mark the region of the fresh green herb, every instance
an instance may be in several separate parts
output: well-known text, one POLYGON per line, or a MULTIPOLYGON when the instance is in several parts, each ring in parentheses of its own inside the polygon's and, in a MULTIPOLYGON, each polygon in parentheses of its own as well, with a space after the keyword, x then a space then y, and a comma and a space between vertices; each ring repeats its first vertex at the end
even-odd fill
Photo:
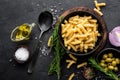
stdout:
POLYGON ((48 73, 49 74, 51 74, 56 73, 58 77, 58 80, 60 79, 61 75, 61 64, 60 66, 61 59, 65 52, 65 51, 60 44, 59 40, 58 39, 58 30, 60 23, 60 22, 57 24, 56 25, 53 32, 51 39, 50 46, 53 50, 54 48, 55 54, 55 56, 50 65, 50 67, 48 73))
POLYGON ((116 80, 120 80, 120 78, 118 78, 116 74, 111 71, 109 71, 103 70, 105 69, 101 67, 95 60, 96 59, 90 58, 89 60, 91 65, 97 69, 98 70, 102 72, 108 76, 112 79, 116 80))

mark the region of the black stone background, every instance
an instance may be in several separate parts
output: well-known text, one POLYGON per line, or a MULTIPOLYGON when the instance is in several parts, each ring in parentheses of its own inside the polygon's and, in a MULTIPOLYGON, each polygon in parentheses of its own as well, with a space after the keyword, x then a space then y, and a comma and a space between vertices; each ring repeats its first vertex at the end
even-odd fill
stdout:
MULTIPOLYGON (((31 53, 34 51, 36 45, 36 41, 35 37, 37 37, 38 36, 40 32, 37 26, 33 30, 31 40, 26 43, 15 43, 10 40, 10 34, 13 29, 17 26, 24 23, 28 23, 37 22, 38 16, 41 12, 47 10, 51 12, 54 16, 54 24, 56 20, 56 19, 61 13, 70 8, 78 6, 83 6, 87 7, 94 8, 94 5, 93 0, 0 0, 0 80, 57 80, 57 79, 56 75, 50 76, 49 77, 47 73, 51 60, 53 59, 53 55, 52 53, 46 56, 41 54, 41 52, 39 55, 36 66, 35 65, 34 73, 30 75, 27 74, 27 71, 28 63, 21 65, 16 62, 13 57, 15 51, 17 47, 21 45, 27 45, 31 53)), ((103 17, 105 21, 109 32, 115 27, 120 25, 120 15, 119 17, 120 11, 120 0, 97 0, 100 2, 106 2, 107 6, 102 8, 102 11, 104 15, 103 17)), ((65 66, 63 61, 62 64, 63 68, 62 75, 62 80, 67 80, 68 76, 70 75, 70 73, 74 72, 74 69, 69 71, 70 70, 65 70, 65 66)), ((47 31, 42 37, 43 45, 47 45, 47 41, 52 31, 52 30, 47 31)), ((116 48, 111 45, 110 44, 108 39, 105 47, 111 47, 116 48)), ((76 78, 73 80, 86 80, 82 77, 80 78, 76 78)))

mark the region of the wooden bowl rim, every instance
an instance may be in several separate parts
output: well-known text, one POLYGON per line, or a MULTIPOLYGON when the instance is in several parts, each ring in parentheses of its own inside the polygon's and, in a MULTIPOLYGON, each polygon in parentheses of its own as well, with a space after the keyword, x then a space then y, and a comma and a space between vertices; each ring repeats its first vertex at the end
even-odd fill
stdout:
POLYGON ((76 7, 69 9, 62 13, 60 17, 59 16, 58 20, 56 24, 60 24, 58 25, 60 26, 62 20, 64 20, 64 17, 61 21, 61 18, 66 16, 75 12, 82 11, 80 12, 85 12, 92 15, 93 16, 97 19, 98 19, 101 25, 103 30, 103 34, 101 42, 100 41, 98 48, 97 46, 96 50, 93 50, 87 53, 83 54, 77 54, 70 51, 66 49, 64 45, 61 41, 60 38, 60 34, 59 37, 60 43, 66 51, 68 53, 72 53, 73 55, 82 56, 88 55, 94 53, 98 53, 105 45, 107 38, 107 33, 108 35, 107 28, 105 22, 102 17, 97 14, 93 9, 85 7, 76 7))

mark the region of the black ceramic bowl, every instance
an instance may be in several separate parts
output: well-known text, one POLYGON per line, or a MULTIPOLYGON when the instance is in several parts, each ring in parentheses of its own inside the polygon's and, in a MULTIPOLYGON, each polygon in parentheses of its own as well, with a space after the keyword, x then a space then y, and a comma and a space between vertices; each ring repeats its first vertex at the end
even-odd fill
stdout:
POLYGON ((91 54, 97 51, 100 51, 104 46, 106 41, 107 35, 107 30, 104 20, 101 18, 103 17, 101 17, 92 9, 84 7, 76 7, 71 9, 70 9, 64 12, 59 18, 58 23, 60 23, 59 28, 59 39, 62 46, 66 51, 67 53, 71 53, 75 55, 82 56, 91 54), (64 45, 64 43, 63 39, 61 35, 61 24, 64 23, 64 20, 68 20, 71 16, 72 17, 77 15, 82 16, 86 15, 87 16, 92 16, 93 19, 97 19, 98 26, 98 30, 101 35, 102 36, 98 37, 98 39, 94 48, 95 49, 89 49, 87 53, 83 52, 76 52, 72 50, 68 50, 64 45))
MULTIPOLYGON (((99 54, 95 56, 97 56, 96 59, 99 64, 100 62, 103 58, 104 53, 105 54, 112 53, 114 58, 119 58, 120 60, 120 51, 116 49, 112 48, 106 48, 104 49, 98 53, 99 54)), ((120 64, 117 64, 118 70, 120 70, 120 64)))

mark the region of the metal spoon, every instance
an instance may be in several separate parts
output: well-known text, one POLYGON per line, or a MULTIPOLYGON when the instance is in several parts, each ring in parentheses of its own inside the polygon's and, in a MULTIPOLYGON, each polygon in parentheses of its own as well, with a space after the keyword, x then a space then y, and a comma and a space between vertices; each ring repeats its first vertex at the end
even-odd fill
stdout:
POLYGON ((38 21, 39 25, 39 30, 40 28, 41 32, 39 36, 39 40, 40 39, 42 34, 43 34, 43 32, 47 31, 51 26, 53 22, 53 17, 51 13, 47 11, 43 12, 42 12, 39 17, 38 21))
POLYGON ((45 11, 41 13, 38 19, 38 23, 40 24, 38 24, 40 31, 41 29, 41 32, 39 36, 38 42, 35 52, 33 54, 31 62, 29 63, 28 70, 27 72, 30 73, 34 72, 33 71, 33 69, 35 65, 39 52, 40 44, 40 42, 41 44, 40 39, 43 33, 49 29, 50 29, 50 28, 52 25, 53 21, 53 17, 51 13, 47 11, 45 11))

